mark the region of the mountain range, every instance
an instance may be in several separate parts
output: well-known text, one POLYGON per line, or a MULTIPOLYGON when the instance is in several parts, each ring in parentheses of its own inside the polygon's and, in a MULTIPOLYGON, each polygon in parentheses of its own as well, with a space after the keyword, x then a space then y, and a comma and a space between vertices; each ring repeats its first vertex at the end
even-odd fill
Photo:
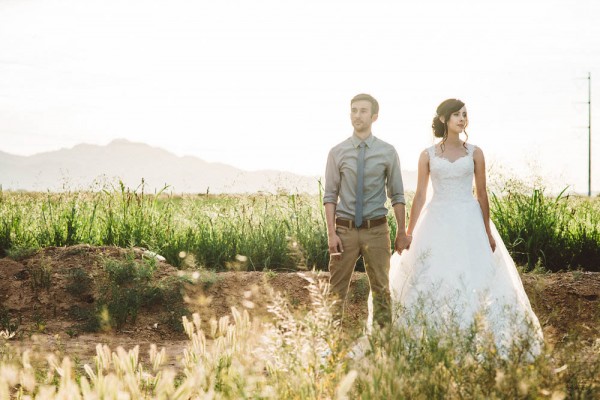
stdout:
MULTIPOLYGON (((105 146, 86 144, 80 144, 68 149, 64 149, 27 156, 18 156, 0 151, 0 183, 3 190, 46 191, 87 190, 98 190, 122 183, 128 188, 137 188, 144 181, 145 192, 156 192, 168 185, 167 192, 180 193, 238 193, 275 192, 316 194, 319 190, 319 177, 306 176, 275 170, 245 171, 226 164, 208 162, 193 156, 178 156, 163 149, 118 138, 105 146)), ((416 173, 403 171, 406 190, 413 190, 416 185, 416 173)))

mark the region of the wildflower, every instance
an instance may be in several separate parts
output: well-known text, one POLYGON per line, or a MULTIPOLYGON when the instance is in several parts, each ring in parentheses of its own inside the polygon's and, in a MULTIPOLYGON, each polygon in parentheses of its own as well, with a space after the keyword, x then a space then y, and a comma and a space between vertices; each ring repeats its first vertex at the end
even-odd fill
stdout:
POLYGON ((0 338, 7 340, 11 339, 15 336, 16 332, 11 332, 8 330, 3 330, 1 331, 0 332, 0 338))

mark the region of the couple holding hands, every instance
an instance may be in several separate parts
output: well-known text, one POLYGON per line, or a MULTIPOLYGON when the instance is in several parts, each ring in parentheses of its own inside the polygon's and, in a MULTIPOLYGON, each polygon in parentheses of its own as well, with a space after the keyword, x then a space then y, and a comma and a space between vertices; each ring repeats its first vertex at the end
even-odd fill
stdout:
POLYGON ((421 153, 418 164, 418 180, 407 228, 404 192, 398 154, 393 146, 372 135, 371 126, 378 119, 379 107, 377 100, 368 94, 359 94, 352 99, 350 117, 354 130, 352 136, 332 148, 327 159, 323 200, 325 209, 330 257, 329 267, 331 292, 339 298, 339 317, 343 316, 343 307, 357 259, 362 256, 371 291, 369 309, 369 320, 382 327, 392 324, 403 325, 403 312, 419 308, 430 323, 440 325, 453 322, 466 330, 478 315, 484 315, 497 346, 507 348, 525 335, 534 335, 532 353, 540 353, 543 340, 540 324, 532 309, 515 265, 490 218, 484 155, 481 149, 467 142, 468 115, 465 104, 457 99, 447 99, 438 106, 432 124, 433 135, 441 140, 421 153), (386 204, 389 197, 397 227, 392 256, 386 204), (426 203, 427 188, 431 177, 433 194, 426 203))

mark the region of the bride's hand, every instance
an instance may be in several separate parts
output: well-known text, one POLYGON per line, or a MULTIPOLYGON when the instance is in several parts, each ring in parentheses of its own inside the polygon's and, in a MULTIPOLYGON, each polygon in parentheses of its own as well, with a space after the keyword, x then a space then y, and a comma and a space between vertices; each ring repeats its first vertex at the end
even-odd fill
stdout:
POLYGON ((401 234, 397 234, 395 239, 394 248, 397 253, 401 254, 404 250, 408 250, 410 246, 412 240, 412 236, 411 235, 401 234))
POLYGON ((495 252, 496 247, 496 243, 494 238, 493 238, 492 234, 488 234, 488 238, 492 252, 495 252))

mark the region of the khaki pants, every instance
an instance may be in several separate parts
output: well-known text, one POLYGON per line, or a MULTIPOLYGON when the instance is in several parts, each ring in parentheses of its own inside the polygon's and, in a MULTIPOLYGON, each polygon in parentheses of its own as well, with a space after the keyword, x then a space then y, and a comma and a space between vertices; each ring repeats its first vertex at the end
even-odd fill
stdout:
POLYGON ((374 319, 381 327, 391 323, 391 304, 389 285, 389 277, 391 246, 389 227, 386 223, 369 229, 348 228, 337 225, 336 231, 342 242, 344 251, 340 260, 330 259, 329 266, 331 292, 340 299, 338 317, 343 317, 343 310, 351 279, 358 258, 362 254, 371 290, 373 295, 374 319))

